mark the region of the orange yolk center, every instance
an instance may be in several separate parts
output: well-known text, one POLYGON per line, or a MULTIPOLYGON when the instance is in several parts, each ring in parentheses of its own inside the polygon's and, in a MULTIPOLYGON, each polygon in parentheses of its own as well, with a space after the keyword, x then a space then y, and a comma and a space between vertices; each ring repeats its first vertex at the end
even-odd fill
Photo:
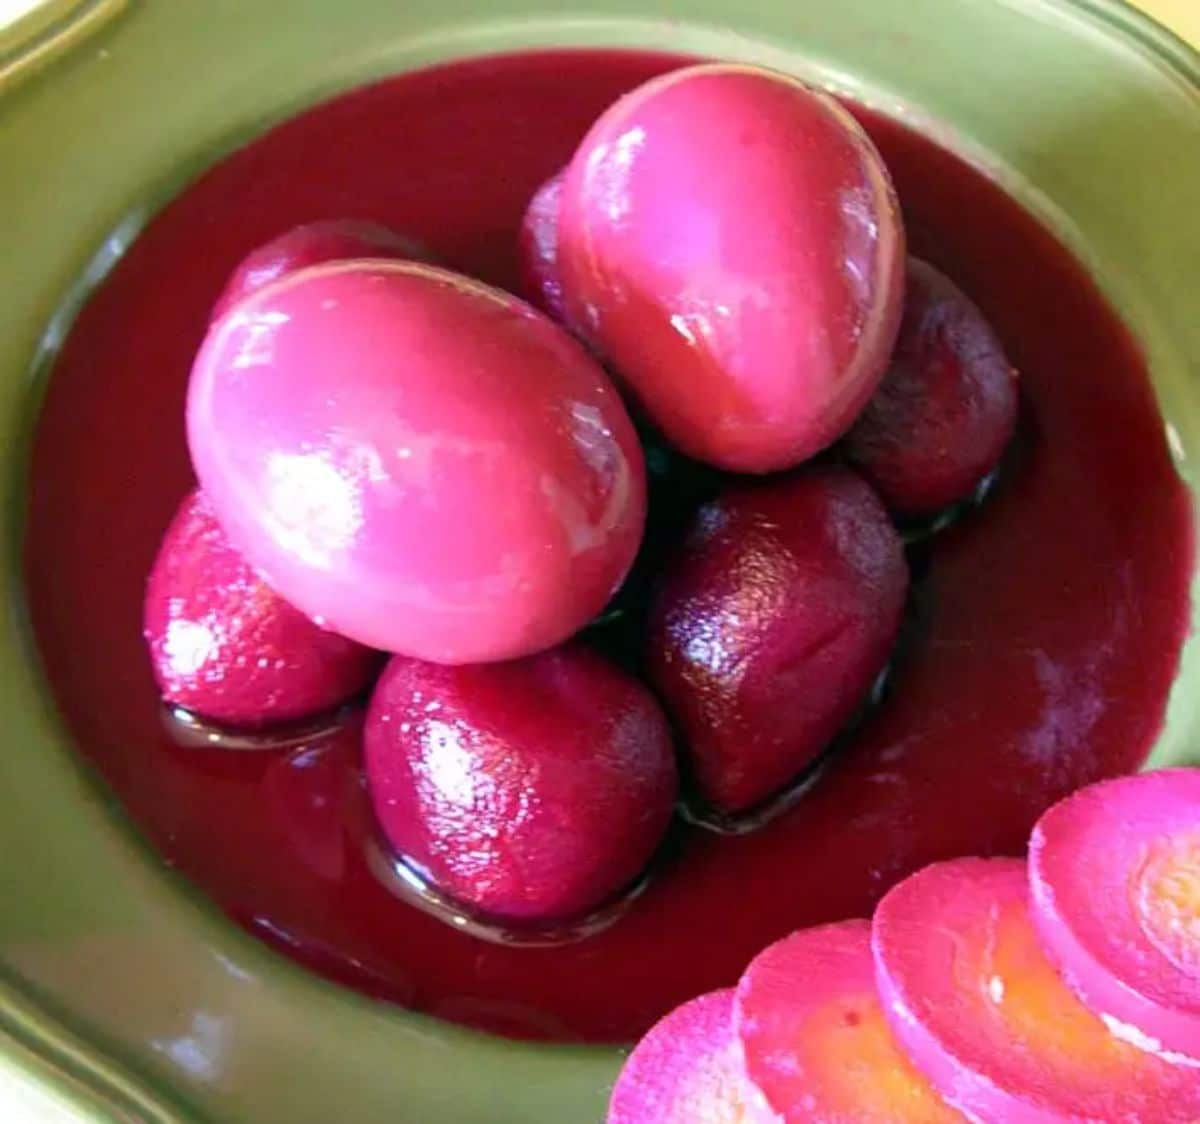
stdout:
POLYGON ((805 1057, 805 1069, 814 1080, 814 1106, 864 1122, 921 1122, 925 1124, 960 1121, 963 1117, 943 1103, 900 1050, 888 1026, 877 997, 873 993, 847 997, 818 1009, 806 1022, 798 1049, 805 1057))
POLYGON ((1193 974, 1200 972, 1200 832, 1166 838, 1151 846, 1135 871, 1131 883, 1131 897, 1136 917, 1149 940, 1180 970, 1193 974))
POLYGON ((1017 1044, 1035 1058, 1048 1076, 1059 1075, 1065 1084, 1078 1084, 1080 1074, 1091 1074, 1101 1082, 1107 1074, 1125 1080, 1149 1061, 1145 1054, 1115 1037, 1101 1020, 1085 1007, 1067 987, 1041 948, 1032 924, 1024 907, 1015 907, 997 911, 969 944, 979 952, 960 958, 957 967, 964 995, 976 995, 976 1007, 997 1038, 1010 1049, 1017 1044))

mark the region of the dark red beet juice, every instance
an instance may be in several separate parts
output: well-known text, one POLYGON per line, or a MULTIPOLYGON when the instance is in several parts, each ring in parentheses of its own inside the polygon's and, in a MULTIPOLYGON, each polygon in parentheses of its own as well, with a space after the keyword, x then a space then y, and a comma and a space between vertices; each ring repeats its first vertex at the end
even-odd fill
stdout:
POLYGON ((730 985, 761 947, 800 926, 864 914, 897 878, 931 860, 966 853, 1018 853, 1037 814, 1071 788, 1139 766, 1159 729, 1187 624, 1192 535, 1189 498, 1173 467, 1141 354, 1085 274, 1050 235, 975 169, 908 129, 864 111, 861 115, 893 172, 906 212, 913 251, 953 276, 987 314, 1022 376, 1022 425, 1011 470, 987 505, 933 540, 914 575, 914 628, 888 697, 800 805, 757 834, 728 838, 688 828, 647 891, 614 926, 579 943, 555 948, 504 947, 475 940, 396 900, 367 866, 357 721, 285 751, 253 752, 182 747, 166 733, 140 630, 143 587, 166 523, 192 481, 184 439, 184 389, 191 361, 227 275, 248 251, 297 223, 333 217, 377 220, 421 241, 448 264, 505 287, 516 287, 517 228, 530 194, 565 161, 593 118, 619 94, 680 60, 632 53, 561 52, 483 59, 407 75, 353 92, 289 121, 212 168, 153 220, 77 318, 48 387, 33 454, 26 559, 32 617, 50 683, 76 741, 159 851, 241 925, 320 973, 371 994, 465 1023, 520 1036, 603 1041, 631 1039, 670 1007, 707 989, 730 985))

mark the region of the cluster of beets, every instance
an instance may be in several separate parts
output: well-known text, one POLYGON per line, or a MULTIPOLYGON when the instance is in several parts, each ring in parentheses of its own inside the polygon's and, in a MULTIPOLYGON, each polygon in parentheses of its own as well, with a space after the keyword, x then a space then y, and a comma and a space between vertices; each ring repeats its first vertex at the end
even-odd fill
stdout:
MULTIPOLYGON (((715 64, 681 69, 637 88, 600 116, 565 169, 533 197, 520 239, 529 303, 428 262, 419 247, 376 225, 336 220, 298 228, 253 253, 228 282, 190 375, 187 424, 198 483, 169 528, 148 585, 144 629, 163 697, 206 721, 246 730, 306 719, 371 690, 365 733, 365 772, 379 826, 395 854, 427 884, 479 916, 529 924, 585 916, 638 880, 667 829, 678 794, 677 751, 696 801, 720 817, 748 816, 807 771, 856 712, 890 659, 910 580, 896 520, 927 519, 970 496, 995 467, 1015 427, 1018 385, 997 338, 968 297, 933 267, 910 257, 890 175, 868 137, 838 102, 785 76, 753 67, 715 64), (702 464, 716 485, 683 526, 647 527, 647 473, 639 426, 674 463, 702 464), (638 616, 636 676, 577 635, 628 591, 635 562, 653 590, 638 616)), ((677 481, 669 470, 650 484, 669 493, 677 481)))
POLYGON ((630 1056, 612 1095, 608 1124, 841 1124, 845 1122, 1031 1124, 1191 1124, 1200 1118, 1200 770, 1170 770, 1100 783, 1079 791, 1046 813, 1033 831, 1028 860, 964 858, 933 865, 901 882, 883 898, 872 922, 851 921, 801 931, 767 948, 749 964, 737 987, 693 999, 657 1023, 630 1056))

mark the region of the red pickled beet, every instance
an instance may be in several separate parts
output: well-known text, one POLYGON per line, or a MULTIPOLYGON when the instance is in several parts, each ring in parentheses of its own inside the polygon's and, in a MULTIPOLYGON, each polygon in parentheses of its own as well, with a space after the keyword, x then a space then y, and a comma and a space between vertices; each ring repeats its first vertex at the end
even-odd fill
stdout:
POLYGON ((657 1023, 640 1042, 626 1062, 612 1094, 606 1124, 770 1124, 777 1120, 761 1102, 761 1096, 746 1079, 733 1030, 733 989, 727 989, 703 995, 680 1006, 657 1023))
POLYGON ((1030 847, 1030 871, 1034 921, 1049 956, 1085 1004, 1102 1015, 1112 1031, 1145 1048, 1200 1060, 1200 770, 1176 769, 1121 778, 1085 788, 1048 811, 1035 828, 1030 847))
POLYGON ((892 510, 908 516, 927 516, 965 498, 996 466, 1015 429, 1018 406, 1017 373, 1005 356, 1002 345, 981 312, 952 281, 926 262, 910 257, 902 324, 892 361, 883 380, 846 439, 848 457, 872 483, 892 510))
POLYGON ((613 898, 634 881, 660 843, 672 814, 677 782, 669 728, 657 702, 642 685, 582 645, 572 645, 509 663, 452 667, 397 657, 388 664, 371 699, 365 730, 365 761, 372 801, 383 832, 397 853, 439 890, 485 917, 515 920, 557 920, 577 917, 613 898))
POLYGON ((818 467, 768 483, 731 490, 700 510, 680 555, 668 571, 652 608, 648 656, 649 676, 683 732, 700 792, 709 802, 726 811, 743 811, 766 798, 804 770, 853 714, 889 658, 900 627, 909 577, 900 539, 871 488, 853 472, 839 467, 818 467))
POLYGON ((240 727, 254 727, 306 717, 331 708, 363 691, 380 665, 380 654, 319 627, 270 589, 228 541, 204 493, 196 489, 184 500, 167 531, 149 577, 144 604, 144 632, 155 676, 165 700, 214 721, 240 727))
POLYGON ((1200 1116, 1200 1073, 1194 1068, 1175 1066, 1114 1036, 1099 1016, 1076 999, 1042 949, 1029 910, 1028 875, 1023 861, 1007 859, 962 859, 934 865, 902 882, 885 896, 874 917, 873 944, 880 995, 896 1036, 915 1064, 947 1101, 974 1119, 1020 1124, 1068 1121, 1080 1124, 1193 1124, 1200 1116))
POLYGON ((736 63, 689 67, 650 81, 616 102, 595 123, 569 164, 562 194, 558 253, 568 314, 617 369, 669 440, 690 456, 729 470, 759 473, 794 467, 843 435, 873 393, 886 367, 901 317, 905 239, 898 206, 887 168, 865 132, 834 99, 782 74, 736 63))
POLYGON ((558 258, 558 231, 562 189, 565 172, 560 171, 542 184, 531 198, 522 221, 519 244, 521 276, 521 290, 528 300, 561 323, 567 322, 558 258))
POLYGON ((631 421, 606 374, 564 330, 517 298, 456 274, 413 262, 355 261, 326 264, 295 273, 243 299, 211 327, 193 367, 188 396, 188 443, 197 474, 231 539, 290 602, 342 634, 384 650, 450 663, 517 658, 568 639, 600 610, 626 575, 640 543, 645 513, 644 462, 631 421))
POLYGON ((241 298, 289 273, 311 266, 331 261, 365 258, 383 258, 428 260, 427 251, 417 243, 380 224, 363 220, 323 220, 297 226, 252 251, 235 269, 213 308, 212 319, 217 319, 241 298))
POLYGON ((736 990, 734 1026, 743 1051, 747 1076, 786 1124, 951 1124, 966 1118, 943 1102, 899 1048, 888 1025, 876 991, 870 941, 870 924, 864 921, 851 921, 801 931, 767 948, 751 962, 736 990))

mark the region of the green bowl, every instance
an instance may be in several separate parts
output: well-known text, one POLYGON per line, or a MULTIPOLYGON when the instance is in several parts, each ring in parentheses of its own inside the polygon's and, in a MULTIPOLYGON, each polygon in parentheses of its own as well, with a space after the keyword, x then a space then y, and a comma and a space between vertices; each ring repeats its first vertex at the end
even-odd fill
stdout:
MULTIPOLYGON (((1200 57, 1133 10, 1111 0, 670 0, 649 20, 643 0, 605 0, 549 16, 532 0, 442 0, 430 6, 385 0, 207 0, 60 2, 49 16, 25 25, 36 50, 0 35, 0 446, 7 451, 5 613, 0 632, 0 684, 7 733, 0 762, 0 1095, 52 1118, 56 1107, 90 1120, 503 1124, 599 1122, 620 1055, 612 1049, 522 1046, 382 1006, 323 982, 245 937, 155 859, 73 755, 37 673, 24 620, 18 559, 26 453, 39 379, 80 299, 156 207, 221 152, 310 102, 370 78, 452 57, 547 45, 641 45, 765 62, 798 72, 918 124, 984 167, 1054 228, 1079 255, 1143 342, 1180 470, 1195 493, 1200 441, 1200 327, 1195 288, 1200 278, 1200 57)), ((1190 701, 1200 679, 1200 646, 1187 647, 1153 765, 1200 760, 1200 712, 1190 701)))

